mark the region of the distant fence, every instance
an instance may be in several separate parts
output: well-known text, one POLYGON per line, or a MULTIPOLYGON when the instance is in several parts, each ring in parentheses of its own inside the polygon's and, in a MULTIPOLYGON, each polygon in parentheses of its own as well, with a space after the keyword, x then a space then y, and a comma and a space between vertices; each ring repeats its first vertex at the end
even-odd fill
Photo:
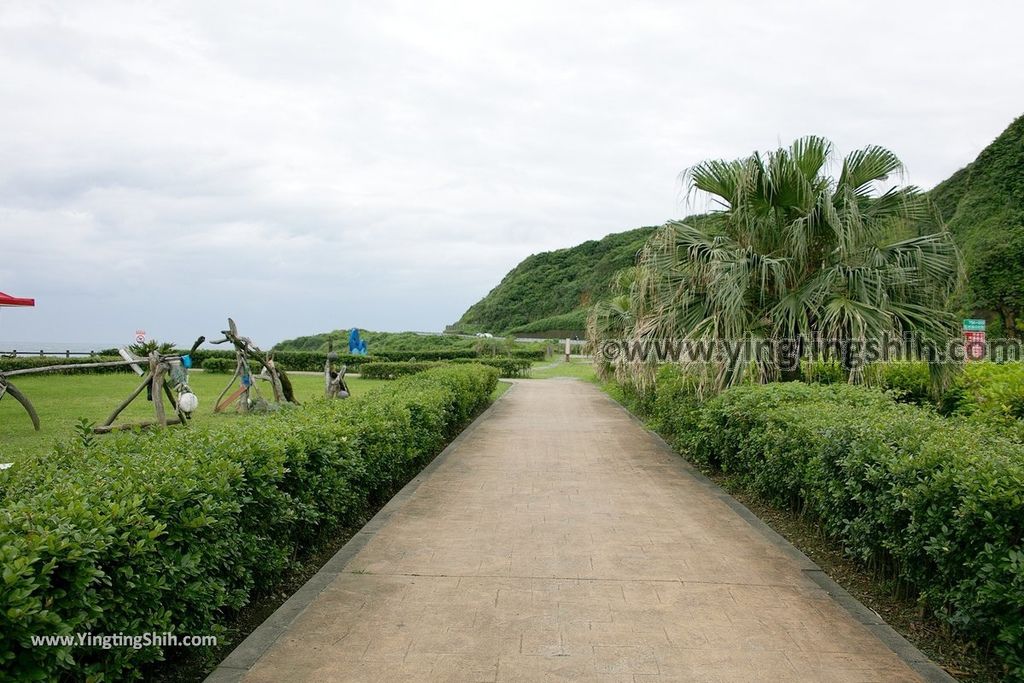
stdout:
POLYGON ((49 350, 27 351, 11 350, 9 351, 0 351, 0 357, 17 357, 22 356, 49 357, 60 357, 69 358, 79 356, 90 357, 100 355, 95 351, 73 351, 69 350, 59 351, 49 350))

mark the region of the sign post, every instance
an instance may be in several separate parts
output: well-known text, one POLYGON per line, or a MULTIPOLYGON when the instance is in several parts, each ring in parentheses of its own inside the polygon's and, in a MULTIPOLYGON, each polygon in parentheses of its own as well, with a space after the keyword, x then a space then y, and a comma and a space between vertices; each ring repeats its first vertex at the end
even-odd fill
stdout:
POLYGON ((965 360, 981 360, 985 358, 986 353, 986 321, 983 319, 963 319, 963 330, 965 346, 965 360))

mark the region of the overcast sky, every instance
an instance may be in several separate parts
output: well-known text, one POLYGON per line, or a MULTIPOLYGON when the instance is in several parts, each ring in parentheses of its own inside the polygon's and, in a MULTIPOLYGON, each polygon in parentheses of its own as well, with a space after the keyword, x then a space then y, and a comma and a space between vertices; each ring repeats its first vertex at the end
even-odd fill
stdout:
POLYGON ((137 328, 178 344, 221 329, 228 314, 259 343, 352 325, 381 330, 441 330, 493 286, 526 255, 686 215, 677 174, 703 158, 735 157, 810 133, 828 136, 844 152, 872 142, 890 147, 906 161, 911 182, 928 188, 968 162, 1024 110, 1024 6, 1017 2, 537 2, 126 2, 2 0, 0 9, 0 291, 37 298, 36 309, 0 312, 0 341, 128 342, 137 328))

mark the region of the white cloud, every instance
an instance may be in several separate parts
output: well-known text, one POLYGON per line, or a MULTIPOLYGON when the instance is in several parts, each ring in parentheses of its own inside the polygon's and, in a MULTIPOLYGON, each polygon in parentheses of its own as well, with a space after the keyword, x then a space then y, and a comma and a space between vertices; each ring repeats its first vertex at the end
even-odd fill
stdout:
POLYGON ((37 310, 4 316, 0 339, 123 341, 137 326, 177 342, 218 329, 228 314, 263 343, 349 324, 384 329, 440 329, 498 282, 525 255, 684 215, 677 174, 703 158, 736 156, 811 132, 830 136, 843 151, 874 142, 892 147, 908 164, 911 181, 929 187, 969 161, 1020 112, 1024 65, 1016 34, 1024 12, 1016 3, 805 3, 801 2, 343 3, 5 2, 0 11, 0 290, 39 298, 37 310))

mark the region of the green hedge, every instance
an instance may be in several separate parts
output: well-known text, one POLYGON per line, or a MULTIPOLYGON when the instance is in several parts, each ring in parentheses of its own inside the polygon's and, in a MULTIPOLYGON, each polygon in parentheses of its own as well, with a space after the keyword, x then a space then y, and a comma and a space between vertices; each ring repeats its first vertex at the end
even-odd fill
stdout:
POLYGON ((201 364, 202 371, 216 373, 233 373, 237 366, 237 362, 235 358, 210 357, 203 360, 201 364))
POLYGON ((181 634, 217 633, 235 610, 257 595, 268 592, 313 539, 338 527, 360 525, 374 509, 427 463, 491 397, 498 372, 476 364, 432 369, 419 376, 402 379, 347 401, 319 401, 266 416, 250 416, 211 426, 112 436, 89 447, 77 440, 60 444, 53 452, 20 459, 0 476, 0 677, 21 680, 121 680, 141 677, 138 667, 165 656, 159 649, 29 647, 31 635, 144 633, 169 631, 181 634))
POLYGON ((480 364, 496 368, 499 372, 499 376, 504 378, 521 377, 527 376, 532 365, 532 361, 528 359, 496 357, 458 358, 449 361, 419 362, 410 361, 404 362, 379 362, 363 364, 359 369, 360 376, 364 378, 388 380, 419 373, 431 368, 448 363, 461 364, 480 364))
MULTIPOLYGON (((322 372, 328 354, 321 352, 296 352, 276 351, 273 355, 275 362, 287 371, 305 371, 322 372)), ((228 359, 234 364, 235 354, 233 350, 221 349, 198 349, 192 354, 193 364, 197 367, 203 367, 203 363, 209 358, 219 358, 228 359)), ((352 372, 363 363, 380 361, 384 359, 374 356, 366 356, 346 354, 338 354, 336 364, 345 364, 352 372)))
POLYGON ((451 360, 454 363, 478 363, 494 367, 498 369, 501 377, 506 378, 524 377, 528 376, 533 361, 528 358, 510 357, 482 357, 478 358, 463 358, 451 360))
MULTIPOLYGON (((0 372, 57 365, 76 365, 100 362, 111 362, 124 360, 119 356, 109 356, 78 357, 68 358, 53 356, 46 356, 0 357, 0 372)), ((91 374, 115 372, 131 372, 130 366, 117 366, 102 368, 90 368, 62 371, 54 374, 91 374)))
POLYGON ((541 361, 546 359, 546 352, 543 348, 535 349, 530 349, 514 348, 508 353, 512 358, 527 359, 533 361, 541 361))
MULTIPOLYGON (((336 363, 346 365, 350 371, 357 371, 363 364, 379 362, 400 362, 413 361, 424 362, 444 360, 474 356, 473 352, 462 349, 421 351, 391 351, 375 353, 366 356, 339 353, 336 363)), ((296 371, 322 371, 327 355, 323 352, 303 352, 275 351, 273 355, 276 362, 287 370, 296 371)), ((198 349, 192 356, 195 364, 200 366, 207 358, 234 358, 234 352, 226 349, 198 349)))
POLYGON ((705 469, 731 474, 745 487, 772 504, 807 514, 859 561, 918 593, 924 607, 959 631, 994 649, 1012 678, 1024 678, 1024 445, 1008 437, 1000 422, 945 418, 930 409, 899 403, 880 391, 847 385, 811 385, 796 383, 736 387, 705 403, 697 403, 686 379, 670 368, 660 372, 654 395, 632 400, 684 455, 705 469))
POLYGON ((390 380, 420 373, 432 368, 438 367, 442 363, 436 362, 376 362, 363 364, 359 369, 360 377, 367 379, 390 380))
POLYGON ((932 396, 929 364, 922 362, 898 362, 879 364, 870 367, 866 376, 870 382, 882 388, 893 391, 898 400, 919 405, 934 405, 944 414, 970 415, 976 413, 1015 419, 1024 418, 1024 362, 999 363, 984 361, 966 363, 958 373, 953 376, 948 386, 937 400, 932 396))

